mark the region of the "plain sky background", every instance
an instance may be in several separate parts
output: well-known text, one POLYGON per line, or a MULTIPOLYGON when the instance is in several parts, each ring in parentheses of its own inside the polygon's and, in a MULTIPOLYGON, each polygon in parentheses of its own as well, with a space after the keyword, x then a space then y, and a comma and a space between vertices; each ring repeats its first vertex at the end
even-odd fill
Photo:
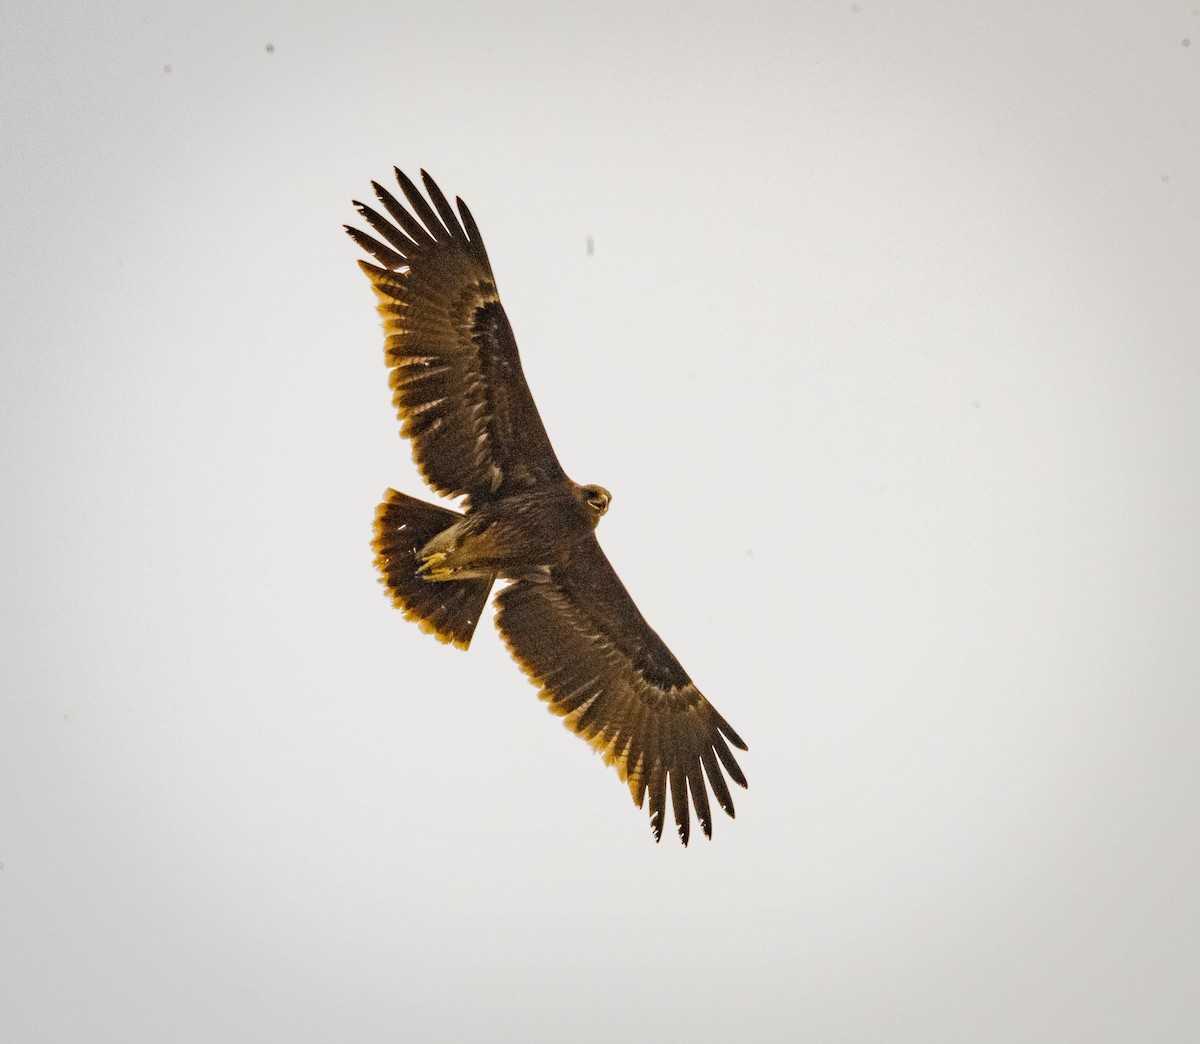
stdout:
POLYGON ((0 1035, 7 1042, 799 1040, 821 1042, 1193 1041, 1200 1023, 1200 15, 1196 0, 693 3, 48 3, 0 2, 0 460, 3 468, 0 681, 0 1035), (468 655, 438 644, 392 610, 371 568, 370 519, 385 487, 424 492, 392 413, 373 297, 340 226, 391 165, 428 170, 478 217, 541 412, 568 473, 614 491, 599 537, 647 617, 749 746, 736 822, 719 816, 713 841, 658 844, 615 774, 548 714, 485 620, 468 655))

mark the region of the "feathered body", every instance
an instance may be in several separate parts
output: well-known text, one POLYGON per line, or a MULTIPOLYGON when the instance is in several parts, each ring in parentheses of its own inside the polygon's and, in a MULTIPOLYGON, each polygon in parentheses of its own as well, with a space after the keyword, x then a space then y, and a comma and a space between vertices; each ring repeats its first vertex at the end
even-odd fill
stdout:
POLYGON ((578 544, 592 535, 601 514, 589 504, 581 487, 563 483, 483 503, 469 511, 462 520, 442 531, 422 548, 419 572, 429 580, 449 580, 488 576, 518 580, 543 567, 564 563, 578 544))

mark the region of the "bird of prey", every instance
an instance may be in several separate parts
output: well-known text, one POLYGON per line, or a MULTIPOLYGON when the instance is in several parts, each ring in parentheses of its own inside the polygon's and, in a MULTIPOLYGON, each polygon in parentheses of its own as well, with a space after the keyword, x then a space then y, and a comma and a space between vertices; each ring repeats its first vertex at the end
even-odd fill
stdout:
POLYGON ((427 199, 406 175, 394 171, 409 210, 379 183, 371 183, 384 213, 353 201, 372 234, 347 225, 346 231, 377 263, 359 260, 378 298, 394 403, 422 477, 437 494, 461 499, 461 513, 390 489, 375 513, 373 548, 386 590, 404 615, 444 643, 467 648, 495 581, 509 581, 496 596, 496 624, 507 647, 554 713, 613 765, 640 809, 647 798, 654 839, 662 839, 668 785, 678 836, 685 846, 689 838, 689 795, 704 835, 712 837, 708 789, 731 818, 735 811, 725 776, 747 786, 729 745, 745 750, 746 744, 698 690, 675 657, 644 619, 596 540, 595 529, 612 499, 606 488, 572 482, 557 460, 524 377, 516 344, 476 222, 460 198, 455 212, 435 182, 422 170, 427 199))

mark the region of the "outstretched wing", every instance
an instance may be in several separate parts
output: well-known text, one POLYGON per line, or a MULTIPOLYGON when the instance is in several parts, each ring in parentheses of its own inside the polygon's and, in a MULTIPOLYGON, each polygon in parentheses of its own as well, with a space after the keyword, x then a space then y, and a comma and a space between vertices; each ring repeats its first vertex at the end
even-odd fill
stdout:
POLYGON ((488 257, 473 217, 460 198, 457 215, 433 180, 422 170, 422 179, 432 205, 403 173, 396 169, 397 181, 415 216, 377 182, 372 186, 388 217, 355 200, 355 207, 380 239, 347 225, 346 232, 380 264, 359 261, 377 293, 386 336, 386 357, 402 434, 412 440, 414 458, 426 482, 440 494, 453 497, 467 495, 478 503, 562 479, 563 474, 525 381, 514 336, 497 292, 488 257))
POLYGON ((635 803, 641 808, 648 792, 651 824, 656 840, 662 836, 668 779, 673 811, 680 838, 686 846, 689 836, 688 793, 705 835, 711 837, 711 819, 705 776, 719 807, 732 817, 735 810, 723 772, 744 788, 747 783, 728 745, 746 750, 746 744, 699 692, 677 660, 645 620, 594 538, 584 541, 565 565, 549 567, 511 584, 498 594, 496 623, 514 658, 540 689, 540 695, 567 726, 591 744, 628 784, 635 803))

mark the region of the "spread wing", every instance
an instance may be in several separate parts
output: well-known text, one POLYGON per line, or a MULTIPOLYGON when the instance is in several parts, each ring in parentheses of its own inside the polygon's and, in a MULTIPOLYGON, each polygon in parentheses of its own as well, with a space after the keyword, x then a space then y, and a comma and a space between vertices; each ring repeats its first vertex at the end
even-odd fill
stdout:
POLYGON ((439 493, 453 497, 466 495, 478 502, 527 490, 564 477, 523 375, 514 336, 498 295, 488 257, 473 217, 460 198, 457 215, 433 180, 421 171, 431 204, 399 169, 395 174, 412 213, 378 183, 371 183, 388 217, 355 200, 359 213, 379 238, 347 225, 346 232, 380 264, 359 261, 375 289, 386 333, 386 357, 402 434, 412 440, 414 458, 426 482, 439 493))
POLYGON ((497 625, 514 658, 540 689, 540 695, 572 730, 592 744, 627 784, 638 808, 649 793, 651 825, 657 841, 662 834, 669 780, 672 806, 680 838, 686 846, 689 836, 688 793, 705 835, 711 837, 711 817, 705 777, 719 807, 732 817, 735 810, 723 772, 744 788, 747 783, 728 745, 747 750, 745 743, 697 689, 668 648, 646 622, 593 536, 582 543, 565 565, 549 567, 509 585, 497 595, 497 625))

